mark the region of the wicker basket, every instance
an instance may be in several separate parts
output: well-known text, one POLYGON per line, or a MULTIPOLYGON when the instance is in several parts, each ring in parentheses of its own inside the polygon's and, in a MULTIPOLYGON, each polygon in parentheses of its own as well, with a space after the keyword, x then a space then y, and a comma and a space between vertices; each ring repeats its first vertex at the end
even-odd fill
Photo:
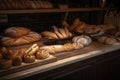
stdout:
POLYGON ((120 31, 120 15, 119 14, 113 15, 109 15, 110 12, 107 11, 104 17, 104 23, 107 24, 111 24, 118 28, 119 28, 120 31))

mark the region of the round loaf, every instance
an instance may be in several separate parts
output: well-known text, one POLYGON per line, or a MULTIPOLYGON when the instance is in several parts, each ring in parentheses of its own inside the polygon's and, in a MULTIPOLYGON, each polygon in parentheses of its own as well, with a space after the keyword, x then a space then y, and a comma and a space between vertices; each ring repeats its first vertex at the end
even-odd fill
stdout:
POLYGON ((84 46, 88 46, 92 41, 92 40, 89 36, 83 35, 79 36, 77 36, 72 39, 72 41, 76 43, 80 43, 84 45, 84 46))
POLYGON ((39 33, 34 32, 30 32, 28 35, 17 38, 6 37, 2 37, 1 42, 2 40, 2 45, 5 46, 13 46, 26 44, 31 43, 37 41, 39 41, 41 39, 41 35, 37 34, 39 33))
POLYGON ((27 35, 30 31, 30 29, 23 27, 12 27, 8 28, 5 30, 5 34, 6 36, 16 38, 27 35))

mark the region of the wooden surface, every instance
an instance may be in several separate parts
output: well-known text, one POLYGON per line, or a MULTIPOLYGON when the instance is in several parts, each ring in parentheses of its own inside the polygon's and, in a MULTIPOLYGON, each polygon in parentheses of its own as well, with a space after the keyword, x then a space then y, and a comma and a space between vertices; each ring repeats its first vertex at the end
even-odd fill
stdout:
POLYGON ((18 66, 14 66, 8 69, 2 70, 0 70, 0 77, 1 77, 5 75, 11 74, 17 72, 28 69, 39 66, 43 65, 57 61, 56 57, 52 56, 51 54, 50 57, 46 59, 37 60, 37 58, 35 62, 31 63, 22 63, 22 65, 18 66))
POLYGON ((49 63, 42 65, 31 68, 24 70, 16 72, 11 74, 5 75, 1 77, 0 78, 10 79, 13 80, 17 80, 28 77, 38 74, 54 69, 70 64, 85 60, 90 58, 105 54, 116 50, 120 49, 120 43, 113 45, 106 45, 95 42, 91 44, 91 45, 80 50, 75 50, 70 52, 70 51, 68 52, 64 52, 53 54, 53 57, 55 54, 57 58, 57 60, 51 63, 49 63), (62 56, 60 55, 64 55, 64 57, 60 57, 62 56), (61 56, 57 56, 58 54, 61 56), (65 57, 66 55, 67 57, 67 58, 65 57), (75 53, 77 54, 74 54, 75 53), (69 55, 71 56, 68 56, 69 55))
POLYGON ((0 14, 18 14, 31 13, 47 13, 60 12, 68 12, 66 11, 70 12, 83 11, 96 11, 109 10, 113 10, 116 8, 69 8, 67 9, 34 9, 20 10, 0 10, 0 14))
MULTIPOLYGON (((94 42, 89 46, 85 47, 79 50, 75 50, 66 52, 57 53, 51 54, 51 56, 49 58, 41 60, 37 60, 33 63, 22 63, 22 65, 18 66, 14 66, 9 69, 1 70, 0 71, 0 76, 2 76, 16 72, 17 72, 27 69, 39 66, 54 62, 60 60, 74 56, 83 54, 93 51, 103 49, 109 46, 109 45, 100 44, 99 42, 99 44, 95 42, 94 42)), ((25 46, 19 46, 23 48, 25 46)), ((17 48, 19 48, 18 46, 17 48)), ((12 49, 14 49, 13 47, 12 49)))

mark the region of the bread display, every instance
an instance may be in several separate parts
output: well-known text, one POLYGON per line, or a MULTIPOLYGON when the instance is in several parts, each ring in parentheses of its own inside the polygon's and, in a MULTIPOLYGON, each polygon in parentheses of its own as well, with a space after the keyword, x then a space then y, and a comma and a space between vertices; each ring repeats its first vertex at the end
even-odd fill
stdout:
POLYGON ((11 28, 7 28, 5 31, 5 36, 10 37, 16 38, 27 35, 28 33, 29 35, 30 29, 23 27, 9 27, 11 28))
POLYGON ((57 28, 56 26, 52 26, 53 30, 53 32, 47 31, 45 31, 41 33, 42 35, 43 36, 49 39, 62 39, 72 37, 72 33, 70 32, 69 31, 67 28, 57 28))
POLYGON ((116 43, 117 42, 116 39, 110 37, 104 36, 100 36, 102 37, 98 37, 98 42, 105 44, 110 44, 111 45, 116 43))
POLYGON ((2 40, 2 45, 7 46, 13 46, 26 44, 31 43, 37 41, 39 41, 41 39, 41 35, 35 32, 28 32, 30 33, 26 35, 18 38, 6 37, 7 36, 3 37, 2 36, 1 42, 2 40))
POLYGON ((84 46, 88 46, 92 41, 92 40, 89 36, 83 35, 79 36, 73 37, 72 41, 76 43, 80 43, 84 45, 84 46))

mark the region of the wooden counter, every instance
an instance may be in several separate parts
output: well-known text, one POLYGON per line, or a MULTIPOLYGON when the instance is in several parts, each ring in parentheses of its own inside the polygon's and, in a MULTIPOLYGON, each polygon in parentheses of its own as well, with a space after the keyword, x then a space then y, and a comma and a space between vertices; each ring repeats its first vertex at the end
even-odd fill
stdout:
MULTIPOLYGON (((74 72, 74 70, 71 69, 78 67, 76 66, 80 67, 79 68, 85 64, 87 64, 87 67, 90 67, 96 64, 96 62, 103 61, 101 60, 113 57, 118 57, 120 56, 119 51, 120 47, 120 43, 118 43, 114 45, 105 45, 98 43, 95 42, 91 44, 91 45, 80 50, 76 50, 68 52, 59 53, 53 54, 57 59, 57 61, 47 64, 39 66, 34 67, 29 69, 24 70, 10 74, 2 76, 1 78, 13 80, 20 80, 18 79, 27 80, 25 79, 29 80, 32 79, 45 80, 49 79, 50 80, 54 80, 58 79, 66 75, 68 75, 66 71, 70 70, 69 71, 68 73, 70 74, 74 72), (113 52, 116 51, 118 52, 113 52), (107 56, 102 56, 105 55, 107 56), (79 61, 79 65, 78 63, 79 61), (114 53, 111 53, 112 52, 114 53), (63 74, 64 72, 64 75, 63 74)), ((93 80, 99 80, 94 77, 94 78, 92 77, 93 80)), ((91 80, 91 78, 87 79, 85 80, 91 80)), ((80 69, 76 70, 75 71, 80 71, 78 70, 80 69)), ((90 75, 92 75, 95 73, 91 74, 91 72, 90 75)), ((86 79, 82 79, 80 80, 84 80, 86 79)), ((93 68, 96 69, 96 68, 97 67, 93 68)), ((90 70, 86 70, 88 71, 90 70)), ((93 69, 92 71, 94 71, 93 69)), ((86 72, 88 73, 90 72, 88 72, 86 72)))

